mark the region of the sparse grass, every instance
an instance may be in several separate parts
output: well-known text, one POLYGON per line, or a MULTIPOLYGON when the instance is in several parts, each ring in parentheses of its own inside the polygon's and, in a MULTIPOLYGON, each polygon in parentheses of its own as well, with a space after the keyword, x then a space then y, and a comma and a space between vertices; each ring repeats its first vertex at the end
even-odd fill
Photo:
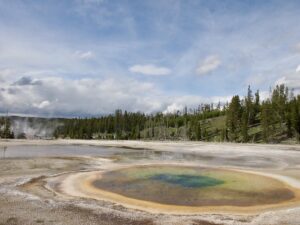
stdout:
POLYGON ((11 217, 9 218, 8 218, 5 224, 6 225, 18 225, 18 219, 15 217, 11 217))
POLYGON ((225 119, 226 121, 226 116, 220 116, 218 117, 217 117, 210 119, 211 130, 216 129, 216 128, 222 130, 220 129, 224 129, 226 124, 225 119))
MULTIPOLYGON (((202 132, 206 131, 205 135, 202 133, 201 141, 207 141, 222 142, 223 140, 224 134, 222 133, 226 127, 226 118, 225 114, 220 116, 206 119, 200 121, 202 132)), ((141 139, 149 139, 162 140, 166 139, 171 140, 188 140, 187 133, 188 133, 187 129, 183 126, 177 128, 171 127, 167 128, 163 127, 154 127, 154 133, 156 134, 155 138, 147 138, 146 132, 148 134, 150 130, 148 128, 141 131, 141 139)), ((299 142, 294 138, 289 138, 287 135, 287 128, 285 124, 278 124, 273 125, 273 129, 271 132, 272 135, 269 138, 268 143, 289 143, 294 144, 299 142)), ((257 123, 248 128, 248 143, 265 143, 263 136, 263 132, 260 122, 255 122, 257 123)), ((195 135, 196 137, 195 130, 192 130, 190 136, 189 136, 191 140, 196 140, 195 135)), ((243 138, 241 132, 240 132, 236 142, 242 142, 243 138)), ((256 118, 256 121, 259 121, 259 118, 256 118)))
POLYGON ((196 220, 194 221, 193 221, 192 225, 222 225, 218 223, 218 224, 207 221, 201 220, 196 220))
POLYGON ((42 219, 38 219, 34 222, 39 223, 44 223, 44 220, 42 219))

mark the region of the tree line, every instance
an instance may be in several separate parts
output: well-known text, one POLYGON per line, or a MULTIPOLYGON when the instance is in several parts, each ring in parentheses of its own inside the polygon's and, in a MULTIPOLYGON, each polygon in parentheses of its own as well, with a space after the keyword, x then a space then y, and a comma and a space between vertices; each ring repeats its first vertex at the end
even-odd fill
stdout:
POLYGON ((129 112, 118 109, 114 114, 93 118, 85 118, 65 119, 63 122, 63 126, 57 128, 53 135, 56 137, 82 139, 90 139, 94 138, 99 139, 119 139, 124 140, 147 139, 154 139, 158 140, 169 139, 173 139, 200 140, 206 136, 205 129, 207 129, 207 125, 204 121, 207 119, 224 115, 225 111, 220 108, 220 105, 214 108, 213 104, 202 104, 196 109, 189 109, 185 108, 182 112, 171 113, 167 114, 159 113, 147 115, 140 112, 129 112))
POLYGON ((270 96, 266 100, 260 101, 259 91, 257 91, 253 97, 252 91, 249 86, 248 92, 246 97, 242 99, 237 95, 233 97, 226 112, 226 133, 224 140, 235 142, 256 142, 261 139, 264 142, 280 142, 285 139, 294 138, 299 142, 300 124, 300 95, 294 96, 293 91, 284 85, 277 85, 274 89, 270 91, 270 96))
POLYGON ((11 128, 11 122, 9 118, 7 117, 1 117, 0 120, 0 138, 11 139, 9 138, 14 138, 14 134, 11 128))
POLYGON ((147 114, 140 112, 129 112, 118 109, 114 114, 92 118, 76 118, 63 120, 63 126, 58 127, 54 133, 54 137, 77 139, 109 139, 132 140, 140 139, 149 140, 183 140, 206 141, 252 142, 280 142, 290 139, 300 141, 300 96, 294 96, 293 91, 288 89, 285 85, 279 85, 270 91, 270 96, 261 102, 259 90, 253 93, 249 85, 246 96, 241 98, 240 96, 236 95, 232 97, 231 101, 223 105, 219 104, 200 104, 197 108, 193 109, 184 108, 184 110, 165 114, 161 113, 147 114))
MULTIPOLYGON (((196 108, 189 108, 185 107, 183 110, 172 113, 163 113, 147 114, 140 112, 129 112, 118 109, 112 114, 97 117, 89 118, 58 119, 55 123, 63 124, 55 129, 53 135, 56 138, 85 139, 103 139, 134 140, 142 139, 145 140, 181 140, 230 142, 277 143, 287 141, 300 142, 300 95, 295 96, 292 91, 284 85, 278 85, 274 89, 270 90, 269 97, 262 100, 258 89, 254 94, 249 86, 246 94, 243 98, 238 95, 233 96, 231 100, 224 104, 201 104, 196 108)), ((0 138, 14 138, 14 134, 11 127, 11 122, 9 117, 0 117, 0 138)))

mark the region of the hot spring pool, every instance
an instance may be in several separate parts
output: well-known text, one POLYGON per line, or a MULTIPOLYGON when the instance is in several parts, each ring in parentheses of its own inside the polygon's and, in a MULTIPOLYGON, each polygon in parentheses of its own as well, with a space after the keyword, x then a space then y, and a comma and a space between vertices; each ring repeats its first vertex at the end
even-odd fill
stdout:
POLYGON ((96 192, 102 193, 106 193, 115 200, 119 197, 123 200, 132 202, 133 200, 156 203, 165 205, 198 207, 213 206, 237 206, 242 207, 262 205, 278 204, 293 199, 295 196, 294 192, 288 188, 285 184, 280 181, 268 177, 231 170, 207 168, 172 166, 153 165, 149 166, 138 166, 106 172, 98 176, 91 180, 90 185, 96 192))

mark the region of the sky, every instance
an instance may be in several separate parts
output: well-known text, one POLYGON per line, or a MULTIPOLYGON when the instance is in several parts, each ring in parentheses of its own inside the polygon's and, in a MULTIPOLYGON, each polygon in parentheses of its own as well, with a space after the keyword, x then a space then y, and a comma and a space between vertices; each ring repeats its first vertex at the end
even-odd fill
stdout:
POLYGON ((184 106, 195 107, 201 103, 218 102, 227 102, 234 94, 245 95, 249 84, 255 92, 258 88, 263 96, 267 96, 270 89, 277 84, 285 84, 297 92, 300 88, 300 1, 286 0, 242 0, 181 0, 42 0, 0 0, 0 112, 7 112, 11 114, 55 117, 94 116, 113 113, 115 109, 153 113, 158 111, 169 112, 182 109, 184 106))

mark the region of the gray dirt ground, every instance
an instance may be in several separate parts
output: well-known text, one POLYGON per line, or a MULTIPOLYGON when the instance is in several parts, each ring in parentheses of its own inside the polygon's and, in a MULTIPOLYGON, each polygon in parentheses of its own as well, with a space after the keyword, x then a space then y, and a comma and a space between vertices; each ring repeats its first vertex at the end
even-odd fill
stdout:
MULTIPOLYGON (((227 225, 231 224, 252 225, 258 224, 267 225, 300 225, 300 206, 261 213, 254 215, 228 215, 218 214, 178 215, 156 214, 126 208, 109 202, 75 198, 58 195, 45 188, 44 178, 79 171, 96 170, 102 170, 113 167, 117 162, 91 157, 79 157, 72 157, 10 158, 0 160, 0 225, 29 225, 33 224, 78 225, 110 224, 123 225, 178 224, 211 225, 222 224, 227 225), (35 179, 28 183, 33 177, 35 179)), ((173 143, 167 142, 125 142, 71 141, 59 140, 61 141, 26 141, 0 142, 0 154, 2 146, 49 145, 57 144, 61 145, 80 144, 98 145, 144 149, 144 148, 177 153, 187 153, 200 158, 195 161, 173 158, 168 155, 163 158, 152 158, 144 161, 139 159, 139 163, 159 162, 186 163, 235 168, 252 170, 256 172, 270 173, 287 177, 292 184, 297 186, 300 181, 300 146, 268 145, 209 144, 204 143, 186 142, 173 143)))

